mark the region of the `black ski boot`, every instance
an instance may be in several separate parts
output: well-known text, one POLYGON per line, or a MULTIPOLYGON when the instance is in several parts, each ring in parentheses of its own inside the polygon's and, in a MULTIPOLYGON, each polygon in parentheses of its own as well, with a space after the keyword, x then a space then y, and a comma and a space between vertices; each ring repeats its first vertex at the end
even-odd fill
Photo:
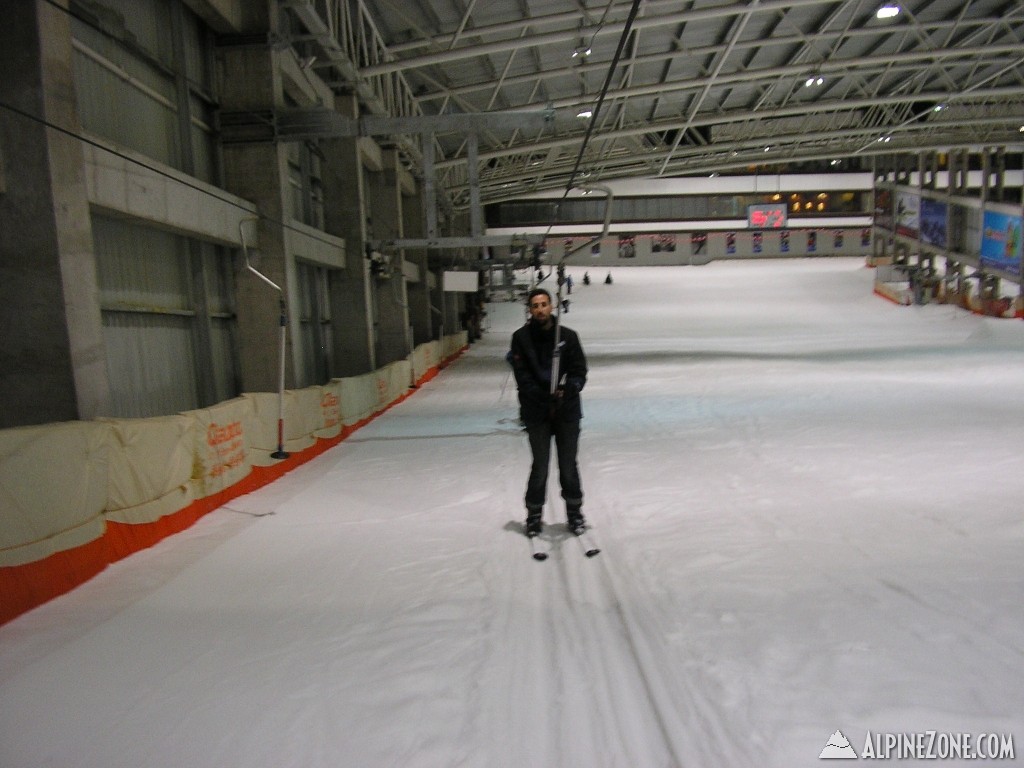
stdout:
POLYGON ((542 510, 536 510, 528 509, 528 512, 525 525, 525 534, 529 539, 540 535, 542 531, 542 510))
POLYGON ((586 521, 579 507, 567 509, 567 526, 571 533, 577 536, 582 535, 586 529, 586 521))

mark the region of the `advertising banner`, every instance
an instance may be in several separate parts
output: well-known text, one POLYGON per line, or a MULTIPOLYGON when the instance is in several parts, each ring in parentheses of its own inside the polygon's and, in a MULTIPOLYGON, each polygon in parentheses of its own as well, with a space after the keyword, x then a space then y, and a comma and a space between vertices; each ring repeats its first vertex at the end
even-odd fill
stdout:
POLYGON ((947 203, 924 198, 921 202, 920 217, 920 237, 922 242, 933 245, 939 248, 945 248, 947 240, 947 203))
POLYGON ((899 234, 911 237, 917 237, 920 229, 920 207, 921 199, 918 193, 902 192, 897 192, 896 207, 896 230, 899 234))
POLYGON ((1022 231, 1022 217, 985 210, 983 218, 983 224, 981 250, 981 262, 983 267, 998 270, 1015 275, 1020 274, 1022 249, 1021 239, 1022 231))

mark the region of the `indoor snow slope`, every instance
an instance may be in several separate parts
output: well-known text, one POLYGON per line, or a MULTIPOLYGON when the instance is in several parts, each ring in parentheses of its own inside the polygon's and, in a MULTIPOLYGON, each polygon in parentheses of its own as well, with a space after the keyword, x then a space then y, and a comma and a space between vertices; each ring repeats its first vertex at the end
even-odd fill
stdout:
POLYGON ((955 743, 992 748, 992 733, 1017 750, 1024 735, 1024 592, 1022 494, 1024 471, 1024 322, 977 317, 950 306, 897 307, 871 294, 873 274, 859 259, 720 262, 703 267, 620 268, 582 285, 584 266, 570 268, 576 284, 563 322, 579 332, 590 363, 580 461, 595 559, 567 534, 553 471, 544 542, 552 556, 537 563, 521 530, 529 453, 505 356, 510 334, 525 318, 522 305, 490 304, 486 337, 417 393, 311 463, 0 629, 0 765, 4 768, 705 768, 817 766, 823 749, 876 755, 888 736, 932 733, 932 750, 955 743))

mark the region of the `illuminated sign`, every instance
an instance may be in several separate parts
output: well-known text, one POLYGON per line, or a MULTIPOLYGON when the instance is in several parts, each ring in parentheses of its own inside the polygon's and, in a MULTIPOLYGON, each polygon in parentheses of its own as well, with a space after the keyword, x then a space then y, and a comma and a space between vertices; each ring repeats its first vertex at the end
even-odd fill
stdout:
POLYGON ((760 229, 775 229, 786 228, 788 221, 787 209, 784 203, 776 204, 748 205, 747 223, 749 228, 760 229))

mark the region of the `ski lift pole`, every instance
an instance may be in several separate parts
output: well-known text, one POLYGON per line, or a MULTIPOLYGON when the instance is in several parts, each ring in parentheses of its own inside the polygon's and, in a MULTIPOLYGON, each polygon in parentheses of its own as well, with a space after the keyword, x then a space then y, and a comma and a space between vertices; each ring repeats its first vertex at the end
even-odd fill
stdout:
POLYGON ((565 276, 564 256, 557 265, 556 278, 557 285, 556 298, 556 309, 554 321, 555 325, 555 335, 552 359, 552 364, 550 388, 550 394, 554 397, 560 384, 561 334, 560 318, 562 302, 562 288, 565 276))
POLYGON ((282 291, 279 301, 280 306, 279 331, 279 366, 278 389, 278 418, 277 431, 278 441, 277 450, 270 455, 273 459, 286 459, 291 455, 284 450, 284 400, 286 357, 287 316, 285 299, 282 291))
POLYGON ((239 232, 246 268, 260 279, 279 293, 279 302, 280 310, 278 398, 277 450, 270 454, 272 458, 279 459, 289 458, 290 454, 284 450, 284 397, 286 354, 287 315, 284 293, 282 288, 251 265, 246 241, 243 226, 247 221, 257 221, 257 219, 245 219, 239 222, 239 232))
POLYGON ((578 188, 590 191, 595 190, 606 193, 605 214, 601 233, 573 249, 567 254, 563 254, 557 266, 557 291, 555 321, 555 335, 550 391, 553 398, 559 386, 560 372, 561 340, 560 318, 562 303, 562 286, 564 281, 565 263, 566 259, 606 237, 609 231, 612 213, 613 193, 610 187, 602 185, 580 185, 578 188))

